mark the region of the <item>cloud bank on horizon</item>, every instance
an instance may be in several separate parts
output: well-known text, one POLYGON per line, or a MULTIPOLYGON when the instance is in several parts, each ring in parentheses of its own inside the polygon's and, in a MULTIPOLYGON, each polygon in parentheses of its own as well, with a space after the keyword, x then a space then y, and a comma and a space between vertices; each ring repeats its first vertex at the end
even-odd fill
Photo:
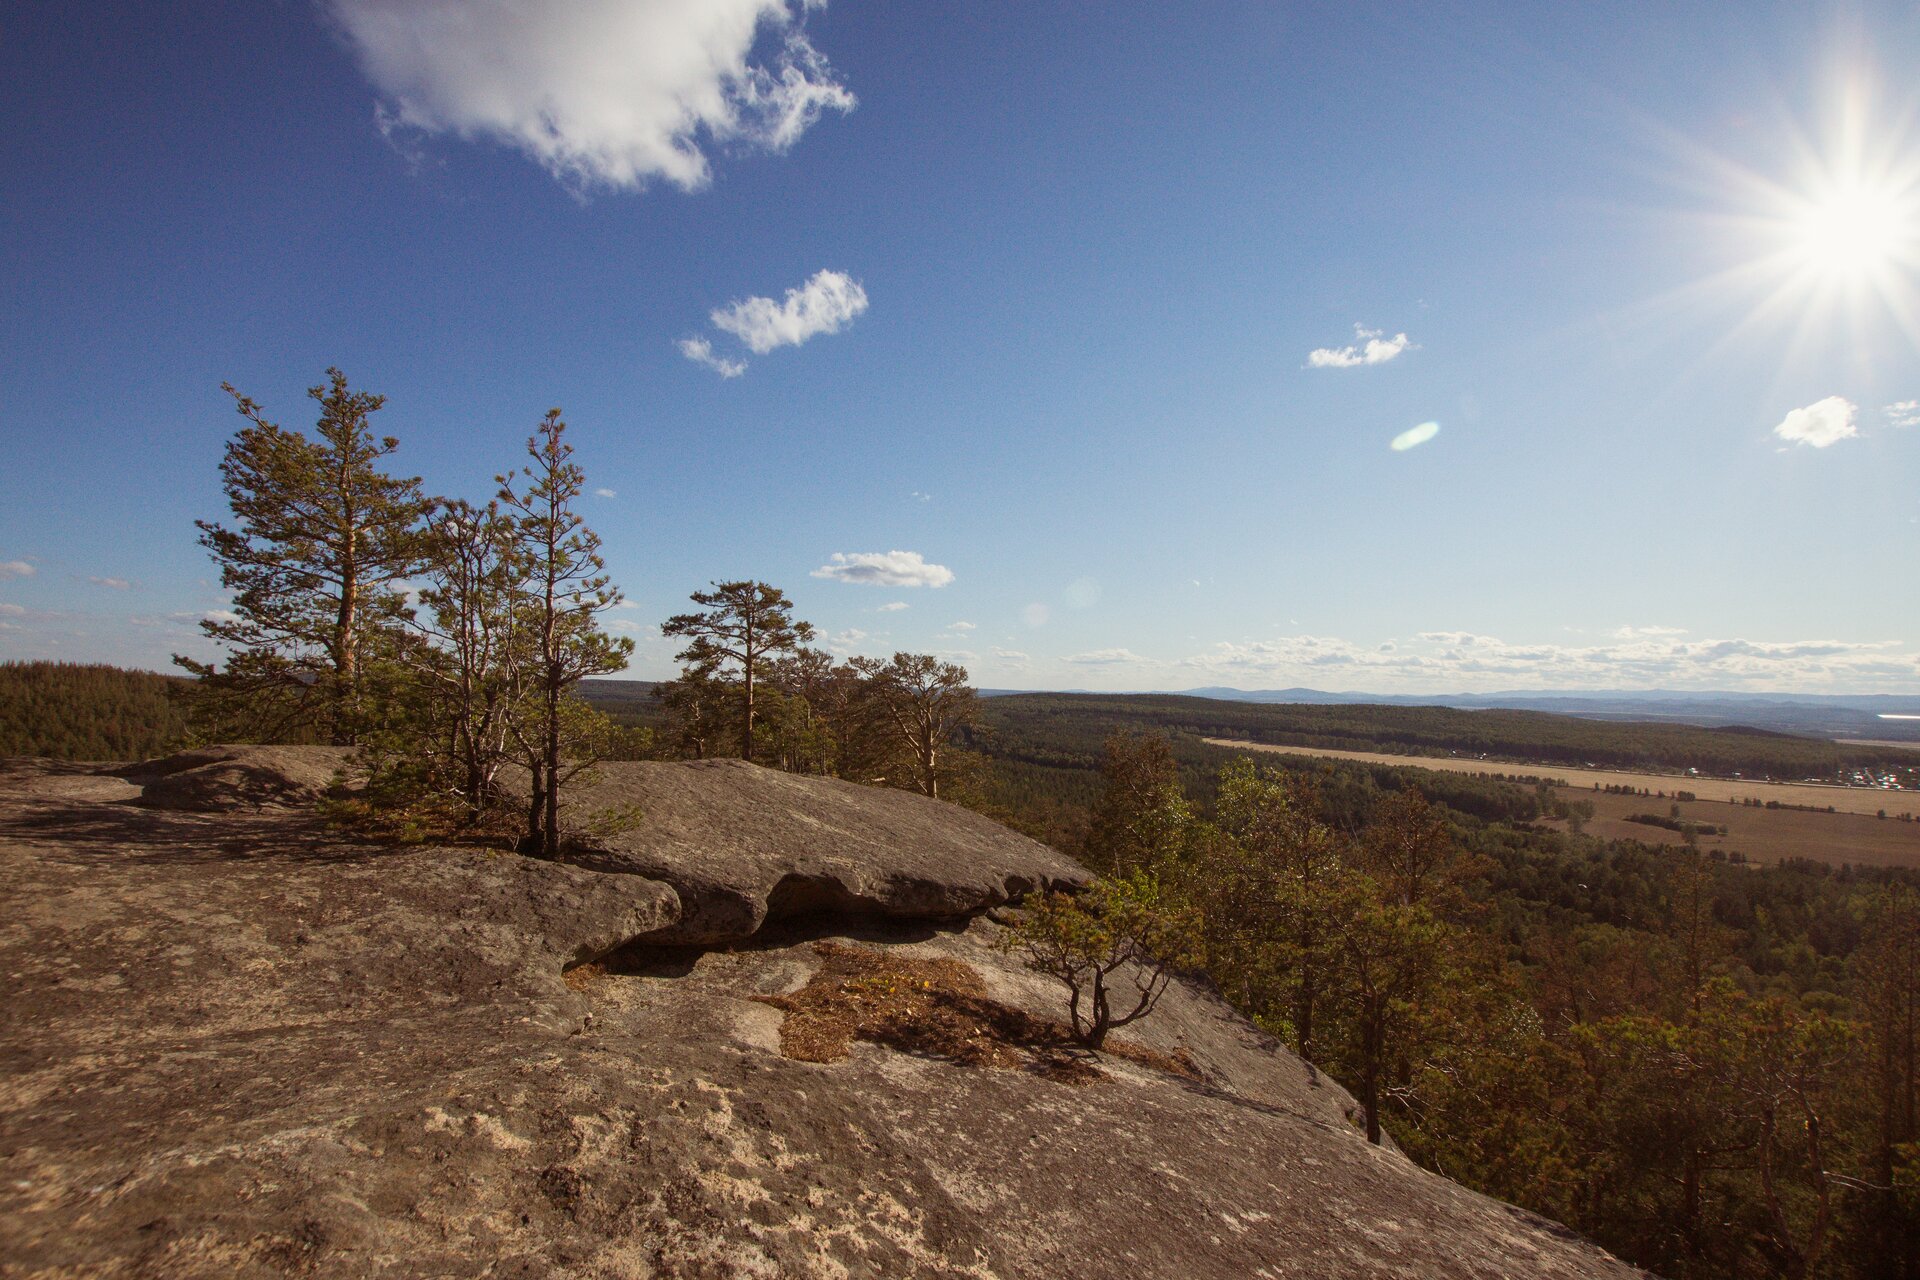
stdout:
POLYGON ((518 149, 575 189, 639 190, 656 179, 693 192, 711 183, 710 146, 719 145, 777 153, 788 151, 825 111, 850 112, 857 100, 807 38, 801 19, 825 0, 573 0, 535 5, 516 0, 322 0, 382 100, 377 110, 382 129, 489 140, 518 149), (755 63, 753 51, 763 32, 778 43, 770 58, 755 63))
POLYGON ((1446 693, 1518 688, 1564 689, 1653 688, 1818 692, 1861 684, 1920 680, 1920 651, 1901 641, 1690 639, 1682 627, 1622 626, 1595 644, 1522 644, 1466 631, 1425 631, 1373 644, 1307 633, 1262 640, 1222 641, 1182 657, 1156 659, 1125 648, 1100 649, 1059 658, 1061 677, 1074 684, 1091 667, 1109 688, 1149 689, 1220 683, 1246 689, 1296 687, 1379 693, 1446 693))

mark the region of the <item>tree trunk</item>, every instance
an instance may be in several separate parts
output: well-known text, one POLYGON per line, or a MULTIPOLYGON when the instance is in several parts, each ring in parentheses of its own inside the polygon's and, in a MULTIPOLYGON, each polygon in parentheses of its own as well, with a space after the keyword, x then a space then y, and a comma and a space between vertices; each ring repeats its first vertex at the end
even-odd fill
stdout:
POLYGON ((1294 1002, 1293 1017, 1297 1051, 1302 1059, 1312 1062, 1313 1019, 1317 982, 1315 971, 1311 966, 1303 966, 1294 1002))
POLYGON ((551 858, 559 853, 558 821, 561 735, 558 719, 559 692, 557 684, 550 682, 547 693, 547 719, 544 766, 547 778, 547 800, 544 816, 544 829, 541 842, 541 855, 551 858))
POLYGON ((753 731, 755 714, 754 701, 754 661, 756 656, 753 643, 750 620, 747 624, 742 646, 742 669, 744 692, 741 749, 741 759, 753 762, 753 731))
POLYGON ((357 746, 357 695, 358 675, 356 638, 358 591, 355 531, 349 527, 335 635, 335 701, 332 735, 334 745, 357 746))
POLYGON ((1362 1105, 1365 1117, 1367 1142, 1376 1145, 1381 1145, 1382 1130, 1379 1118, 1379 1074, 1384 1035, 1376 1016, 1370 1013, 1365 1016, 1363 1028, 1362 1105))
POLYGON ((523 842, 528 852, 538 853, 544 827, 544 815, 547 802, 543 762, 536 762, 532 768, 530 800, 527 831, 523 842))

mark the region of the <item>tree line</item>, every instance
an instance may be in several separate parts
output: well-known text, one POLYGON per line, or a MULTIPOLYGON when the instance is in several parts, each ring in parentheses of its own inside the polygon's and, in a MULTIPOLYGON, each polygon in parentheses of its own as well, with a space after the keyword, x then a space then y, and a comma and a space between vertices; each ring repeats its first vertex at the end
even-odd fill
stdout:
POLYGON ((1203 807, 1188 792, 1169 740, 1125 732, 1109 739, 1080 854, 1135 901, 1154 903, 1161 931, 1241 1012, 1352 1089, 1369 1139, 1388 1133, 1417 1161, 1458 1181, 1564 1221, 1627 1259, 1671 1277, 1913 1277, 1920 1268, 1920 897, 1914 874, 1796 862, 1762 869, 1715 862, 1690 843, 1678 852, 1474 817, 1431 802, 1413 785, 1379 791, 1356 817, 1339 797, 1338 769, 1231 758, 1219 770, 1203 807), (1193 937, 1168 929, 1190 918, 1193 937))
POLYGON ((559 409, 548 411, 528 438, 520 467, 499 474, 485 503, 427 495, 419 480, 386 469, 399 441, 372 430, 384 397, 353 389, 335 368, 308 394, 320 408, 312 436, 270 422, 257 402, 226 385, 245 423, 227 446, 220 472, 232 519, 196 522, 233 604, 201 627, 224 652, 218 661, 174 657, 191 676, 186 703, 197 735, 220 740, 321 742, 353 747, 370 774, 364 813, 483 830, 514 816, 521 848, 549 856, 561 847, 563 792, 597 762, 614 757, 735 755, 793 770, 910 788, 938 798, 967 776, 969 756, 950 745, 978 716, 965 669, 924 654, 838 661, 808 644, 815 636, 780 589, 759 581, 722 581, 692 595, 696 610, 667 619, 661 633, 684 640, 679 678, 660 687, 666 733, 624 727, 580 698, 581 681, 624 670, 634 642, 608 632, 604 617, 624 601, 578 503, 586 487, 559 409))
POLYGON ((0 662, 0 756, 35 756, 92 761, 140 759, 160 755, 180 745, 187 737, 187 724, 177 696, 185 682, 178 678, 102 665, 43 662, 0 662))
POLYGON ((1068 752, 1097 765, 1103 739, 1114 730, 1131 729, 1197 737, 1235 738, 1271 744, 1415 755, 1481 755, 1542 764, 1680 772, 1692 768, 1709 775, 1785 779, 1835 779, 1856 767, 1898 772, 1920 784, 1920 765, 1911 751, 1749 729, 1591 719, 1532 711, 1356 704, 1256 704, 1188 696, 1043 693, 991 698, 991 721, 1005 754, 1068 752))

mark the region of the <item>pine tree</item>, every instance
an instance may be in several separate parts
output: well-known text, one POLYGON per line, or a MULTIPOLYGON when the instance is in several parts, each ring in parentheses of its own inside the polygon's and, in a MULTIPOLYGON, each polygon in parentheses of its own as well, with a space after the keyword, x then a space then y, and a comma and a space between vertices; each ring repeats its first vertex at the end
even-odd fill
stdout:
POLYGON ((511 731, 529 693, 532 629, 518 592, 532 570, 513 522, 502 515, 497 501, 482 509, 454 499, 430 523, 431 562, 415 625, 429 643, 420 647, 411 665, 425 695, 427 721, 420 745, 444 779, 444 787, 458 796, 469 826, 498 800, 497 774, 505 762, 511 731))
POLYGON ((885 720, 906 756, 912 788, 929 797, 939 798, 943 766, 942 753, 960 728, 978 725, 978 709, 973 689, 967 685, 968 673, 962 666, 938 661, 933 655, 901 653, 885 664, 873 659, 855 661, 854 668, 867 678, 871 696, 883 708, 885 720))
POLYGON ((221 733, 269 738, 314 737, 341 745, 355 744, 368 718, 369 666, 398 635, 406 604, 400 586, 423 562, 422 522, 435 505, 420 490, 418 478, 387 476, 379 464, 398 447, 395 437, 374 437, 368 422, 385 397, 351 390, 338 368, 307 394, 321 406, 314 439, 269 422, 256 402, 225 385, 247 423, 229 444, 220 471, 236 525, 197 521, 201 542, 217 559, 233 610, 202 622, 203 632, 229 650, 225 668, 177 655, 174 662, 200 678, 197 712, 221 733))
POLYGON ((591 752, 577 752, 596 736, 602 719, 570 696, 581 678, 623 671, 634 647, 631 639, 611 637, 599 628, 598 616, 624 598, 606 574, 599 539, 572 506, 584 489, 584 472, 570 461, 573 449, 562 440, 566 425, 556 408, 549 411, 525 446, 532 462, 522 473, 525 487, 516 487, 516 473, 499 476, 499 502, 514 518, 519 554, 525 567, 522 610, 529 628, 531 712, 515 730, 532 774, 527 837, 529 849, 546 857, 558 853, 560 793, 563 784, 590 761, 591 752))
POLYGON ((673 616, 661 628, 663 636, 691 636, 692 642, 676 658, 690 669, 706 670, 718 678, 737 677, 740 693, 740 757, 750 761, 754 758, 755 693, 757 684, 769 674, 769 665, 781 655, 791 653, 815 634, 810 624, 792 619, 792 603, 779 588, 757 581, 714 583, 711 591, 692 593, 691 599, 706 611, 673 616))

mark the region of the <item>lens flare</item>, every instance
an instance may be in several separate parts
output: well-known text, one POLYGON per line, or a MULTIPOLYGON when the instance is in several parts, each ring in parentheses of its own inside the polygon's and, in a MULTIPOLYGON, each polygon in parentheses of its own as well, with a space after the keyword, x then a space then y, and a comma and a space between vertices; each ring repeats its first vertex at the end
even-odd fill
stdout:
POLYGON ((1436 421, 1427 421, 1407 430, 1394 437, 1390 446, 1393 451, 1402 452, 1412 449, 1433 439, 1440 432, 1440 424, 1436 421))

